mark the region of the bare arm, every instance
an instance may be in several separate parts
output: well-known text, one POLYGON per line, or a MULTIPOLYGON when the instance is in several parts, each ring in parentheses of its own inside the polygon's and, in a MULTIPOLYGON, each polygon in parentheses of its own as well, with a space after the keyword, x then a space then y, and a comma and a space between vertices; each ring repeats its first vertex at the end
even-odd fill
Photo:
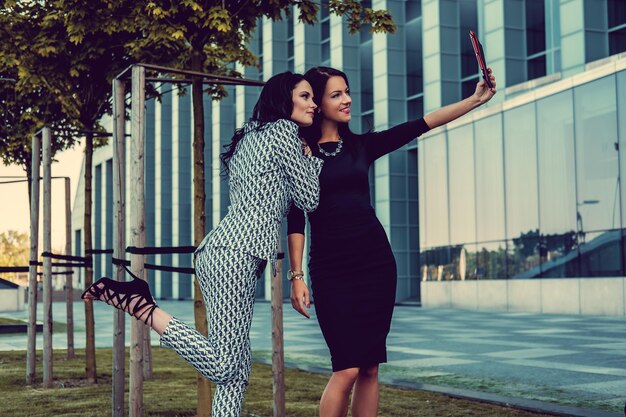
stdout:
MULTIPOLYGON (((293 308, 305 317, 310 318, 309 314, 304 307, 310 308, 309 290, 305 282, 299 279, 291 279, 291 303, 293 308)), ((298 233, 288 234, 288 247, 290 263, 290 269, 296 271, 302 271, 302 263, 304 248, 305 237, 304 234, 298 233)))
POLYGON ((495 77, 491 73, 491 69, 489 69, 490 78, 494 87, 489 89, 484 79, 479 82, 473 95, 460 101, 446 106, 426 115, 424 119, 428 126, 432 129, 450 122, 466 114, 472 110, 480 106, 488 101, 495 95, 496 91, 495 77))

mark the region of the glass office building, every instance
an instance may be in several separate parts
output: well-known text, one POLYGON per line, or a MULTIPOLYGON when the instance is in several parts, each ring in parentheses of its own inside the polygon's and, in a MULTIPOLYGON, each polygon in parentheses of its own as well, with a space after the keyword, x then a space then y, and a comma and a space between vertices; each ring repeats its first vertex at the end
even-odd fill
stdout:
MULTIPOLYGON (((302 72, 315 65, 328 65, 344 70, 350 79, 353 101, 353 131, 382 130, 440 108, 470 95, 480 77, 467 31, 477 32, 498 82, 498 94, 487 106, 429 134, 376 162, 370 174, 373 205, 390 238, 398 266, 397 301, 421 301, 422 305, 555 312, 624 314, 626 294, 625 276, 626 261, 622 223, 626 221, 626 187, 619 178, 626 172, 626 129, 626 2, 616 0, 377 0, 361 2, 363 6, 390 10, 398 28, 394 35, 371 34, 365 26, 360 33, 349 35, 343 21, 322 7, 317 26, 304 26, 292 17, 279 22, 261 21, 250 47, 260 59, 260 68, 240 68, 246 78, 265 79, 286 69, 302 72), (594 294, 608 301, 598 303, 584 294, 594 294)), ((191 117, 189 97, 169 93, 162 103, 147 103, 147 217, 148 245, 172 246, 191 244, 191 117)), ((254 87, 228 87, 229 96, 220 102, 206 101, 207 229, 218 223, 229 204, 227 185, 219 175, 219 151, 250 114, 260 89, 254 87)), ((150 275, 159 298, 188 298, 192 292, 189 277, 164 272, 150 275)), ((98 150, 93 189, 109 197, 109 149, 98 150)), ((108 245, 107 198, 95 205, 95 247, 108 245)), ((175 255, 153 261, 185 265, 190 259, 175 255)), ((257 290, 260 298, 270 297, 267 277, 257 290)), ((109 262, 104 258, 95 265, 104 272, 109 262)))

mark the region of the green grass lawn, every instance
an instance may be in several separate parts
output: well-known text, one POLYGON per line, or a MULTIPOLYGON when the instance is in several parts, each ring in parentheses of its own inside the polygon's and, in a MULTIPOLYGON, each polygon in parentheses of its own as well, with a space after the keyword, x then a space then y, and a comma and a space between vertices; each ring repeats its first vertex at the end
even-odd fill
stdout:
MULTIPOLYGON (((88 385, 84 380, 84 350, 77 351, 77 359, 65 360, 65 351, 56 351, 53 372, 55 379, 55 389, 44 389, 39 386, 26 386, 25 381, 25 352, 0 352, 0 391, 3 395, 0 415, 4 417, 65 416, 86 417, 111 415, 111 349, 100 349, 96 351, 99 376, 98 385, 88 385)), ((144 403, 147 416, 178 417, 194 416, 196 401, 196 372, 173 352, 167 349, 155 347, 153 351, 153 379, 145 382, 144 403)), ((382 386, 379 417, 474 416, 489 417, 540 416, 532 413, 472 401, 453 399, 446 396, 419 391, 401 389, 382 386)), ((285 369, 286 386, 287 416, 312 417, 317 415, 318 402, 328 376, 289 369, 285 369)), ((271 367, 255 362, 243 412, 261 416, 272 416, 272 388, 271 367)), ((37 375, 41 381, 41 352, 38 352, 37 375)))
POLYGON ((7 325, 22 324, 26 324, 26 322, 19 320, 12 319, 8 318, 0 317, 0 325, 7 325))

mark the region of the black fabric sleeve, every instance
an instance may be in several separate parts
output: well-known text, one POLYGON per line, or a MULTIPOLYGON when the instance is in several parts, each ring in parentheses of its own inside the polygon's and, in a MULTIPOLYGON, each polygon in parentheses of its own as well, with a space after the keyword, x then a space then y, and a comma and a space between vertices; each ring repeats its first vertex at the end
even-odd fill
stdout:
POLYGON ((299 233, 304 235, 305 229, 305 215, 303 211, 293 204, 292 205, 287 217, 287 234, 299 233))
POLYGON ((426 123, 423 118, 407 122, 384 131, 371 133, 363 135, 362 139, 370 162, 375 160, 382 156, 398 149, 411 141, 417 137, 429 131, 430 127, 426 123))

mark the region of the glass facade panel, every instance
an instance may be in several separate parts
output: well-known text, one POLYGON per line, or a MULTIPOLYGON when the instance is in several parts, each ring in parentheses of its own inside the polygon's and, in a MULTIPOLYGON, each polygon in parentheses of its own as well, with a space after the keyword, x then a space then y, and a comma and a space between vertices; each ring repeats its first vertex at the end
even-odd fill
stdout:
POLYGON ((430 248, 421 251, 420 255, 421 269, 421 280, 442 281, 464 279, 470 279, 473 277, 472 273, 475 269, 475 254, 474 245, 469 245, 465 247, 462 245, 449 246, 430 248))
POLYGON ((612 55, 620 53, 626 51, 626 27, 612 31, 609 34, 609 54, 612 55))
POLYGON ((481 79, 479 75, 476 75, 476 76, 467 80, 462 82, 461 90, 462 96, 462 98, 466 98, 471 96, 475 91, 476 87, 476 85, 479 81, 481 79))
POLYGON ((500 240, 505 240, 504 208, 503 159, 502 134, 502 115, 498 114, 475 122, 475 135, 476 209, 477 241, 482 242, 500 240))
POLYGON ((616 75, 617 87, 617 116, 618 138, 618 142, 620 166, 620 200, 622 208, 621 215, 621 227, 626 229, 626 181, 622 180, 626 177, 626 71, 621 71, 616 75))
POLYGON ((569 258, 575 256, 576 246, 576 206, 573 127, 572 91, 569 90, 537 101, 537 111, 539 200, 539 217, 542 239, 540 249, 542 272, 546 276, 578 276, 577 266, 569 258), (567 257, 567 259, 557 260, 562 257, 567 257))
POLYGON ((460 20, 459 41, 461 56, 461 78, 463 78, 476 74, 478 71, 475 54, 471 42, 468 41, 468 34, 470 30, 477 32, 478 26, 477 8, 476 1, 466 1, 459 1, 459 16, 460 20))
POLYGON ((427 221, 424 223, 426 231, 427 243, 424 247, 445 246, 449 244, 448 219, 448 206, 446 138, 445 134, 440 134, 422 142, 424 156, 423 173, 426 178, 425 188, 423 198, 425 209, 425 213, 427 221))
POLYGON ((530 80, 537 78, 542 77, 546 75, 546 55, 541 55, 527 60, 527 79, 530 80))
POLYGON ((423 98, 424 97, 420 96, 413 99, 407 100, 407 120, 411 120, 423 117, 424 113, 423 108, 423 98))
POLYGON ((476 222, 474 172, 474 157, 473 126, 470 124, 448 131, 450 202, 450 235, 452 244, 471 243, 476 242, 476 222))
POLYGON ((577 221, 580 232, 620 228, 620 205, 618 191, 618 154, 616 145, 617 131, 617 123, 615 85, 615 77, 610 76, 583 85, 574 89, 577 178, 577 221))
POLYGON ((615 277, 623 275, 623 270, 621 254, 622 240, 620 230, 613 230, 594 233, 586 233, 584 237, 585 242, 580 245, 580 273, 581 277, 610 276, 615 277))
POLYGON ((417 161, 418 171, 417 179, 418 185, 418 213, 420 225, 419 232, 420 249, 424 249, 427 247, 426 230, 425 226, 428 220, 425 203, 426 199, 426 183, 427 181, 425 169, 425 160, 424 143, 420 141, 417 151, 417 161))
POLYGON ((538 267, 539 228, 537 170, 537 141, 535 105, 532 103, 509 110, 504 113, 504 153, 506 206, 507 248, 507 272, 508 276, 516 277, 538 267))
POLYGON ((545 25, 545 9, 544 0, 525 0, 526 28, 526 37, 527 55, 532 55, 546 50, 545 25))
MULTIPOLYGON (((367 23, 362 23, 360 31, 360 39, 361 43, 365 42, 372 39, 372 34, 370 30, 371 26, 371 24, 367 23)), ((371 0, 367 0, 369 1, 362 1, 360 5, 364 8, 370 8, 372 7, 371 0)))
POLYGON ((373 70, 372 66, 373 62, 372 53, 372 41, 371 40, 361 44, 359 49, 360 53, 361 77, 361 112, 367 112, 373 110, 373 70))
POLYGON ((406 0, 405 5, 405 20, 407 21, 421 17, 421 0, 406 0))
POLYGON ((608 22, 609 28, 615 27, 626 23, 626 2, 623 0, 608 0, 607 5, 608 18, 608 22))
POLYGON ((475 256, 476 264, 475 268, 472 272, 471 276, 477 279, 492 279, 505 278, 507 277, 506 266, 506 250, 504 242, 494 242, 490 243, 484 243, 476 245, 476 252, 475 256))
POLYGON ((421 40, 422 36, 422 19, 420 18, 407 23, 405 27, 406 41, 406 66, 407 92, 407 96, 412 96, 423 92, 422 44, 421 40))

